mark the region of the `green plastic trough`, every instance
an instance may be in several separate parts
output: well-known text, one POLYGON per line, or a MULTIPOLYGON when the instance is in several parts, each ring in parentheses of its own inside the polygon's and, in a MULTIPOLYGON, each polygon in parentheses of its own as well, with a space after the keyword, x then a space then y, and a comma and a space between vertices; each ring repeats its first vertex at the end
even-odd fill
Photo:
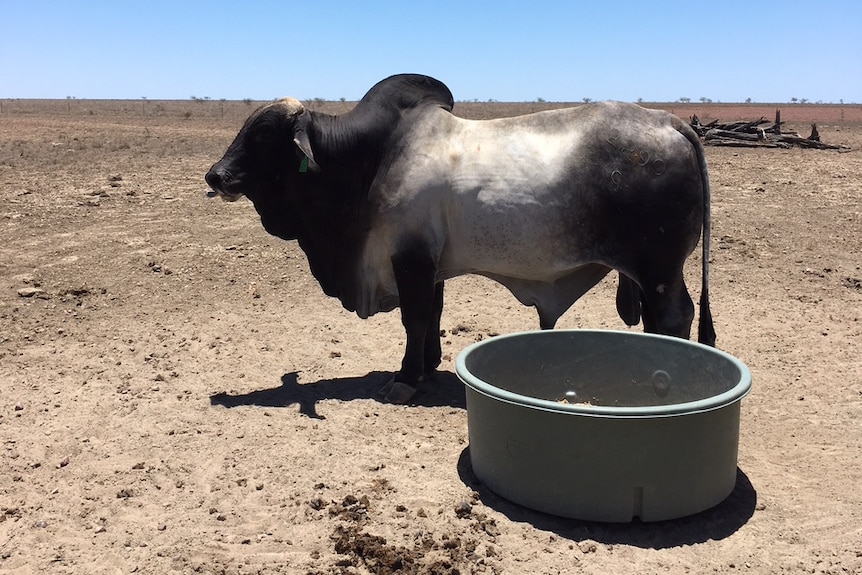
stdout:
POLYGON ((674 337, 618 331, 548 330, 498 336, 469 346, 456 359, 456 373, 466 386, 470 457, 475 476, 498 495, 531 509, 565 517, 606 522, 654 521, 678 518, 709 509, 724 500, 735 488, 741 399, 751 390, 750 371, 739 359, 710 347, 674 337))

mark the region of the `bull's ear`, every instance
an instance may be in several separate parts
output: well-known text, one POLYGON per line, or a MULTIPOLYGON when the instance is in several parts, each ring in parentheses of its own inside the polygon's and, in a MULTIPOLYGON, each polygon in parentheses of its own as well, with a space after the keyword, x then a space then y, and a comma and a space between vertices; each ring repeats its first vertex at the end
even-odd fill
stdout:
POLYGON ((311 171, 318 171, 321 169, 314 159, 313 154, 306 131, 302 131, 295 134, 294 142, 299 149, 304 155, 304 157, 300 164, 300 172, 311 171))
POLYGON ((320 167, 315 161, 312 149, 307 130, 300 120, 294 130, 294 142, 301 152, 304 154, 305 158, 301 163, 301 171, 319 171, 320 167))

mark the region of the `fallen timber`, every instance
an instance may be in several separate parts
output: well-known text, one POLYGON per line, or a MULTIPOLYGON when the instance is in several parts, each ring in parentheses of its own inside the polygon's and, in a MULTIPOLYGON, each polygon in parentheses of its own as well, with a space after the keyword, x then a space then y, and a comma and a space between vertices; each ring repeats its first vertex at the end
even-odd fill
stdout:
POLYGON ((740 121, 725 123, 715 120, 703 125, 695 114, 690 117, 690 125, 704 141, 705 145, 743 147, 784 148, 797 147, 819 149, 837 150, 841 152, 849 151, 850 147, 828 144, 822 142, 815 123, 811 125, 811 134, 806 138, 795 132, 784 132, 781 127, 783 123, 780 118, 780 110, 776 110, 775 121, 771 122, 763 117, 754 121, 740 121))

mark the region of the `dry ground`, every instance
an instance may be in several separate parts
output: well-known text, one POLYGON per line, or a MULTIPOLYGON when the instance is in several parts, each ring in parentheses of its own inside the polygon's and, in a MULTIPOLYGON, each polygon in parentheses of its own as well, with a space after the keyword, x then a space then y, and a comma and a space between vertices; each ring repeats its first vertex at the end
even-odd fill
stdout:
MULTIPOLYGON (((478 277, 449 281, 443 320, 445 355, 438 383, 428 386, 411 406, 380 404, 375 390, 399 364, 404 339, 397 312, 361 321, 322 294, 297 246, 265 235, 249 202, 229 204, 204 199, 203 173, 219 157, 252 107, 232 102, 3 102, 0 117, 0 573, 51 573, 438 573, 862 573, 862 239, 862 126, 858 107, 847 106, 811 119, 815 106, 785 107, 782 118, 803 133, 816 120, 824 142, 852 145, 852 152, 707 148, 713 192, 712 296, 720 347, 745 361, 753 373, 754 389, 742 404, 738 487, 719 507, 678 521, 613 525, 558 519, 510 505, 476 482, 470 471, 463 389, 452 372, 455 356, 467 344, 490 335, 537 327, 536 316, 498 286, 478 277)), ((613 282, 605 281, 561 318, 560 327, 622 328, 613 307, 613 282)), ((691 107, 702 117, 729 120, 772 116, 774 110, 691 107)), ((539 105, 458 104, 455 111, 476 117, 516 113, 539 105)), ((699 292, 697 257, 688 266, 694 296, 699 292)))

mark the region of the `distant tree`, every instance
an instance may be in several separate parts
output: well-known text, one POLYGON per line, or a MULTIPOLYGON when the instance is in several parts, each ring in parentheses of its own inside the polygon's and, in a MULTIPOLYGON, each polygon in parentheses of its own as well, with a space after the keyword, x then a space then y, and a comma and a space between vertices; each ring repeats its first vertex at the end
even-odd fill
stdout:
POLYGON ((247 106, 251 105, 252 101, 252 99, 250 98, 244 98, 243 101, 247 106))
POLYGON ((544 98, 538 97, 536 100, 537 103, 544 103, 547 101, 544 98))
POLYGON ((585 97, 581 100, 585 103, 589 103, 593 100, 592 99, 588 97, 585 97))
POLYGON ((643 103, 643 99, 642 97, 638 97, 636 101, 637 101, 638 105, 639 104, 643 103))
POLYGON ((791 97, 790 101, 792 102, 790 103, 797 103, 798 99, 795 97, 791 97))
POLYGON ((688 103, 692 100, 688 97, 680 97, 678 101, 682 103, 688 103))
POLYGON ((745 103, 750 104, 752 102, 752 98, 748 97, 747 99, 746 97, 745 103))
POLYGON ((800 98, 800 103, 803 104, 809 103, 807 98, 802 98, 801 100, 800 98))
POLYGON ((344 97, 340 97, 339 99, 342 103, 346 102, 346 98, 344 97))

